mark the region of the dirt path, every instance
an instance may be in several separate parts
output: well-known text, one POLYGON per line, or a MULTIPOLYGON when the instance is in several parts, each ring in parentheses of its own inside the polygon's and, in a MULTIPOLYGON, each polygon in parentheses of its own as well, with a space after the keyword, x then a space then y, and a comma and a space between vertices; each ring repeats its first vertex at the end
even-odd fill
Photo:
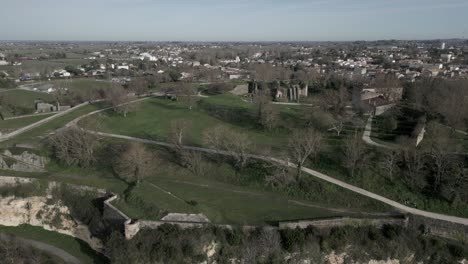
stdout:
MULTIPOLYGON (((82 263, 79 259, 65 251, 59 248, 49 244, 42 242, 34 240, 21 238, 22 237, 12 236, 13 238, 22 244, 24 244, 30 246, 39 250, 58 257, 63 260, 67 263, 77 264, 81 264, 82 263)), ((10 235, 0 234, 0 239, 4 240, 5 241, 10 241, 10 235)))

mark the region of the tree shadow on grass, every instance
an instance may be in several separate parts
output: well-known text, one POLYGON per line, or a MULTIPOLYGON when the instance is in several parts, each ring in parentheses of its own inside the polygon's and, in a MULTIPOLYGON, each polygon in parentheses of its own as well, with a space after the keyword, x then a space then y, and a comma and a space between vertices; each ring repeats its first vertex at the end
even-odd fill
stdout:
POLYGON ((103 254, 95 251, 85 242, 79 239, 75 238, 75 240, 80 246, 80 251, 87 256, 92 259, 92 263, 97 264, 106 264, 110 263, 110 260, 103 254))

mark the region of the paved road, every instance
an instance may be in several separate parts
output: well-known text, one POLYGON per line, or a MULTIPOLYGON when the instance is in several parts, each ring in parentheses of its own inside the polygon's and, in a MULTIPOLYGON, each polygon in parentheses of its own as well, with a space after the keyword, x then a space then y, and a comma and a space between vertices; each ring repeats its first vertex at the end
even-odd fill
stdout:
MULTIPOLYGON (((29 239, 26 239, 15 236, 13 236, 13 238, 22 244, 28 245, 32 247, 58 257, 65 261, 67 263, 77 264, 81 264, 82 263, 79 259, 65 251, 61 249, 51 245, 42 242, 29 239)), ((7 241, 9 241, 11 236, 3 234, 0 234, 0 239, 7 241)))

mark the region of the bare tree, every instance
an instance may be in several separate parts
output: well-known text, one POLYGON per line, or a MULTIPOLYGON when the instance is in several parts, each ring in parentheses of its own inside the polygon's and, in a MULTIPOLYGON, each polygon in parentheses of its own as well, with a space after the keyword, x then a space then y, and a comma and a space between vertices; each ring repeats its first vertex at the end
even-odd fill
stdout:
POLYGON ((363 162, 365 150, 364 144, 362 142, 357 130, 356 130, 353 136, 352 136, 345 141, 343 148, 344 159, 343 162, 344 166, 350 171, 352 177, 354 177, 356 169, 358 169, 363 162))
POLYGON ((205 145, 206 145, 211 148, 216 152, 219 154, 219 150, 223 150, 224 146, 225 135, 227 132, 227 127, 223 126, 220 125, 204 131, 203 141, 205 145))
POLYGON ((132 142, 126 148, 120 155, 116 161, 114 167, 114 169, 117 175, 128 182, 137 184, 141 182, 146 177, 151 175, 156 167, 157 160, 155 155, 147 149, 144 145, 140 143, 132 142))
MULTIPOLYGON (((267 175, 265 179, 265 183, 269 186, 275 188, 282 188, 289 185, 295 181, 296 180, 294 176, 293 177, 291 169, 289 166, 285 166, 281 164, 275 163, 265 163, 264 166, 268 168, 271 173, 272 174, 267 175)), ((289 158, 287 154, 284 154, 282 158, 280 159, 285 160, 289 158)), ((267 154, 263 156, 272 156, 269 154, 267 154)))
POLYGON ((137 95, 142 95, 148 93, 149 89, 149 82, 144 78, 134 78, 128 85, 128 89, 133 92, 137 95))
POLYGON ((344 127, 344 123, 343 119, 339 118, 337 119, 333 122, 333 126, 329 129, 329 131, 334 130, 337 134, 337 136, 341 136, 340 135, 344 127))
POLYGON ((125 89, 123 87, 119 86, 115 86, 110 89, 108 89, 107 94, 106 96, 113 108, 113 109, 116 113, 123 114, 124 117, 126 117, 128 113, 135 109, 135 104, 131 103, 132 100, 134 100, 134 96, 129 95, 125 89))
POLYGON ((383 159, 380 163, 380 167, 381 169, 390 181, 394 181, 394 176, 397 170, 398 169, 397 164, 399 157, 398 152, 394 151, 387 151, 384 155, 383 159))
POLYGON ((321 133, 312 128, 307 129, 298 129, 293 131, 291 136, 290 136, 288 145, 291 158, 292 158, 297 166, 297 176, 299 180, 301 174, 303 163, 310 157, 316 159, 317 156, 322 149, 323 145, 323 137, 321 133))
POLYGON ((279 119, 279 113, 277 109, 273 105, 271 96, 269 96, 268 91, 259 90, 253 97, 253 102, 255 103, 257 110, 257 119, 259 124, 265 128, 269 130, 273 129, 276 126, 279 119))
POLYGON ((423 153, 414 147, 408 147, 403 149, 403 161, 405 168, 405 179, 408 184, 413 187, 422 188, 424 185, 424 179, 422 179, 422 172, 425 166, 424 161, 424 157, 423 153))
POLYGON ((249 138, 246 134, 236 132, 222 126, 218 126, 205 131, 204 139, 204 143, 211 148, 216 149, 220 154, 219 150, 226 152, 229 156, 233 157, 236 162, 236 164, 240 169, 244 168, 247 164, 249 157, 248 151, 251 149, 252 143, 249 138))
POLYGON ((96 160, 95 152, 99 144, 98 138, 93 134, 86 132, 84 129, 76 127, 71 127, 62 129, 49 138, 48 142, 51 146, 56 157, 70 166, 75 165, 86 167, 88 166, 96 160))
POLYGON ((350 96, 345 86, 341 85, 338 91, 329 89, 325 91, 322 97, 324 106, 327 109, 331 109, 331 110, 334 114, 335 115, 340 115, 343 111, 346 105, 349 100, 350 96))
POLYGON ((176 96, 177 94, 177 99, 184 103, 189 108, 187 109, 192 110, 193 107, 199 99, 199 97, 196 90, 194 89, 190 83, 181 83, 175 90, 176 96))
POLYGON ((185 119, 178 119, 171 121, 170 126, 169 142, 170 142, 176 146, 177 148, 181 149, 183 145, 186 138, 186 136, 192 125, 192 121, 185 119))
POLYGON ((397 101, 401 98, 403 89, 400 80, 394 75, 389 75, 379 74, 372 83, 371 85, 375 88, 376 92, 382 94, 385 100, 389 102, 393 102, 397 101))
POLYGON ((182 159, 185 167, 187 167, 193 174, 197 176, 201 176, 205 174, 206 172, 207 167, 205 162, 204 161, 203 156, 200 152, 192 151, 184 151, 182 155, 182 159))

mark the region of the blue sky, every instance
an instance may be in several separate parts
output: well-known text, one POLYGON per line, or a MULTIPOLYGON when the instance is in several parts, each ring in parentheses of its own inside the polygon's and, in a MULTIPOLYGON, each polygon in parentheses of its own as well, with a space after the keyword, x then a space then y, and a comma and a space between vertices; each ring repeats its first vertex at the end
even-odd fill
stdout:
POLYGON ((281 0, 96 0, 0 0, 0 40, 134 40, 157 41, 179 40, 188 41, 281 41, 304 40, 308 41, 339 40, 412 39, 459 38, 468 37, 468 0, 281 0))

